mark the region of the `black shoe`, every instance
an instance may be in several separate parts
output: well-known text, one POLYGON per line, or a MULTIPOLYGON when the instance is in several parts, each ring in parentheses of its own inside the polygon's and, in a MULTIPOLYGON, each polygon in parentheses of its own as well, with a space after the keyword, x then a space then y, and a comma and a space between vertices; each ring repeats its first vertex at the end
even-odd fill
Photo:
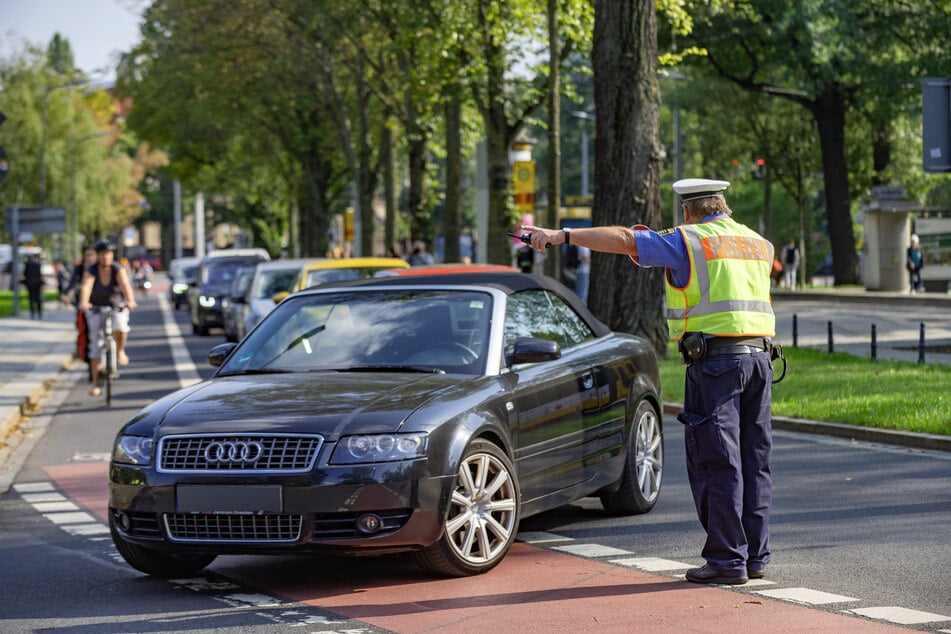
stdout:
POLYGON ((687 581, 695 583, 713 584, 740 585, 747 583, 749 578, 745 575, 725 575, 709 567, 709 565, 705 565, 701 567, 688 570, 685 575, 687 581))
POLYGON ((747 574, 750 579, 760 579, 765 577, 766 564, 751 564, 747 566, 747 574))

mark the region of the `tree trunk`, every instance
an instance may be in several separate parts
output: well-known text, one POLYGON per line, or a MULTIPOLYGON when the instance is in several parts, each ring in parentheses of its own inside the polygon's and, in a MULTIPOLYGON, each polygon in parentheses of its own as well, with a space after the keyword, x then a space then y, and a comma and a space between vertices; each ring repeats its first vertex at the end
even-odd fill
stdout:
POLYGON ((384 229, 385 248, 396 247, 398 238, 397 233, 398 201, 399 191, 397 177, 397 169, 395 139, 394 131, 390 125, 389 117, 386 117, 382 129, 381 151, 383 159, 384 169, 385 224, 384 229))
POLYGON ((462 160, 461 131, 462 103, 458 93, 449 99, 445 109, 446 129, 446 189, 443 218, 444 250, 444 262, 460 262, 460 250, 459 245, 461 218, 461 166, 462 160))
MULTIPOLYGON (((560 98, 560 60, 561 48, 559 34, 559 0, 548 0, 549 57, 550 73, 548 92, 548 139, 549 143, 548 154, 548 202, 546 218, 543 226, 557 228, 560 222, 559 213, 561 195, 560 98)), ((545 274, 556 279, 560 279, 560 249, 551 249, 545 260, 545 274)))
MULTIPOLYGON (((656 7, 653 0, 596 0, 593 57, 597 132, 593 218, 595 226, 644 224, 655 227, 661 222, 659 180, 661 156, 658 134, 660 94, 656 73, 656 7)), ((662 269, 640 269, 623 256, 597 253, 592 256, 592 276, 589 303, 595 314, 613 330, 641 335, 650 341, 659 355, 666 356, 668 334, 664 314, 664 285, 662 269)))
POLYGON ((858 266, 849 197, 848 175, 845 148, 845 100, 838 83, 831 82, 826 84, 813 106, 820 139, 824 179, 826 210, 833 263, 834 285, 858 284, 858 266))
POLYGON ((301 253, 302 257, 323 257, 327 252, 328 248, 329 218, 328 207, 326 203, 327 179, 327 170, 319 161, 305 158, 301 161, 303 189, 300 205, 300 233, 301 253))

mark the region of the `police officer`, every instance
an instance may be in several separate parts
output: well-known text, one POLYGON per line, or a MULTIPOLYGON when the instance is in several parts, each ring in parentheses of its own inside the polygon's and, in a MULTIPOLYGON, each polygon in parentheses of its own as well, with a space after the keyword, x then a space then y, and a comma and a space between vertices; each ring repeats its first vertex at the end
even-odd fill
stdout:
POLYGON ((701 552, 707 564, 687 571, 686 580, 697 583, 744 584, 751 578, 763 578, 770 556, 768 521, 772 495, 770 464, 771 430, 772 339, 775 335, 775 321, 770 302, 770 274, 774 256, 772 244, 744 225, 734 221, 723 194, 730 182, 704 179, 682 179, 672 185, 680 197, 685 224, 658 233, 645 227, 600 227, 552 230, 529 226, 532 247, 543 252, 549 245, 576 244, 598 251, 629 255, 641 267, 665 266, 668 331, 677 344, 687 367, 683 412, 677 417, 685 426, 685 442, 689 479, 699 519, 708 536, 701 552))

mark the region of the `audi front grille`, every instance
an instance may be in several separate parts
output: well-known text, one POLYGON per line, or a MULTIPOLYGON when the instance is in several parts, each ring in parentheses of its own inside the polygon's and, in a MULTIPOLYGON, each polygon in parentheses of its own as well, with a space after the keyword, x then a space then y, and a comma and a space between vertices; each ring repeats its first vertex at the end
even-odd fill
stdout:
POLYGON ((178 473, 303 473, 312 470, 323 442, 321 435, 282 434, 254 435, 241 436, 213 434, 209 435, 185 435, 164 437, 159 442, 157 456, 158 471, 178 473))
POLYGON ((299 514, 273 515, 228 515, 169 513, 163 516, 170 541, 179 542, 207 542, 223 543, 252 542, 261 543, 268 542, 293 543, 300 539, 303 522, 303 516, 299 514))

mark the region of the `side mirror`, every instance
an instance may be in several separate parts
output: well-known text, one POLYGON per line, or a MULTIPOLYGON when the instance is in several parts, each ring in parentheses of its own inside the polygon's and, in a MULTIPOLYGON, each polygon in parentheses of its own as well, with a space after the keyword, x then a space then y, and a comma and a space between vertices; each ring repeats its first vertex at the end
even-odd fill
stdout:
POLYGON ((287 291, 283 291, 271 296, 275 304, 278 304, 285 299, 291 294, 287 291))
POLYGON ((512 363, 535 363, 547 361, 556 360, 561 357, 561 352, 559 344, 555 341, 538 338, 521 338, 515 341, 512 363))
POLYGON ((231 342, 216 345, 208 354, 207 359, 209 364, 213 367, 220 367, 233 350, 237 345, 237 343, 231 342))

